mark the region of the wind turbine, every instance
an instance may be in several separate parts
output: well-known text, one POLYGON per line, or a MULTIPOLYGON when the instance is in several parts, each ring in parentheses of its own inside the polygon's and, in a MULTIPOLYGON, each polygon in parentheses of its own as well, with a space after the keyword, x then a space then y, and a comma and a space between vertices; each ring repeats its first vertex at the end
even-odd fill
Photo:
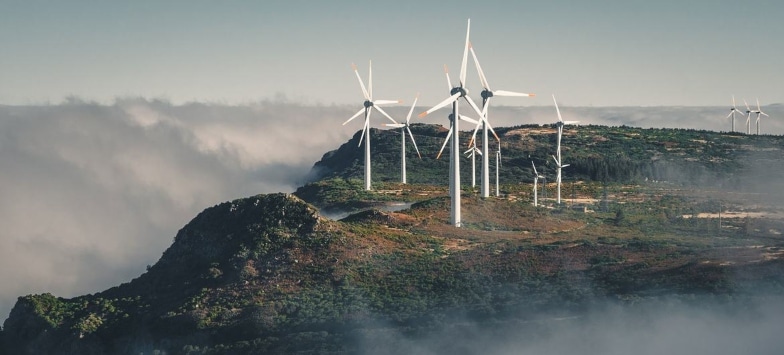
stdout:
POLYGON ((540 175, 537 171, 535 167, 535 165, 532 160, 532 165, 534 172, 534 181, 533 192, 534 200, 533 204, 534 206, 538 206, 538 190, 537 192, 538 184, 538 179, 540 178, 544 178, 544 176, 540 175))
POLYGON ((747 109, 746 111, 747 117, 746 123, 747 129, 747 134, 750 134, 750 117, 752 112, 748 105, 748 104, 744 98, 744 103, 747 109))
MULTIPOLYGON (((495 96, 520 97, 532 97, 536 94, 521 93, 502 90, 492 91, 478 60, 472 45, 468 45, 473 58, 483 89, 481 93, 482 99, 482 112, 480 125, 482 125, 482 143, 483 149, 482 180, 481 178, 482 185, 481 189, 482 197, 489 197, 489 154, 488 131, 489 129, 500 143, 500 139, 490 125, 488 119, 488 110, 490 99, 495 96)), ((480 129, 478 124, 474 131, 473 142, 477 129, 480 129)))
POLYGON ((557 129, 557 156, 552 156, 556 163, 557 173, 556 179, 557 185, 557 203, 560 204, 561 200, 561 190, 562 172, 562 168, 569 166, 569 164, 562 164, 561 153, 561 140, 562 136, 563 126, 569 124, 576 124, 580 121, 563 121, 554 94, 552 95, 556 109, 558 117, 558 122, 556 123, 557 129))
POLYGON ((499 173, 501 162, 501 153, 500 140, 498 143, 498 148, 496 156, 496 177, 495 181, 496 185, 496 197, 500 197, 499 180, 499 173))
POLYGON ((459 107, 458 103, 460 98, 464 98, 474 110, 477 114, 482 115, 481 111, 469 96, 467 96, 467 89, 465 88, 467 59, 469 45, 470 23, 469 18, 467 28, 465 44, 462 61, 458 86, 452 87, 447 68, 445 67, 445 71, 448 85, 450 88, 450 96, 438 104, 418 116, 421 118, 452 103, 452 113, 450 116, 450 131, 441 150, 442 152, 450 136, 454 135, 451 140, 450 167, 451 224, 457 227, 461 227, 460 200, 460 179, 459 162, 460 156, 459 137, 459 120, 466 118, 459 114, 459 107))
POLYGON ((401 128, 401 139, 402 143, 401 148, 401 181, 403 184, 407 184, 406 173, 406 131, 411 139, 411 141, 414 146, 419 158, 421 159, 421 155, 415 142, 414 137, 410 129, 410 122, 411 116, 416 105, 419 95, 417 94, 404 123, 384 124, 390 127, 401 128))
POLYGON ((472 165, 472 187, 475 187, 476 183, 475 174, 475 170, 476 166, 475 159, 477 154, 482 155, 483 155, 482 151, 477 148, 475 142, 474 143, 466 152, 464 152, 465 155, 470 156, 472 165))
POLYGON ((757 98, 757 103, 758 107, 756 111, 753 112, 757 114, 756 123, 756 132, 758 136, 760 133, 760 124, 761 116, 763 115, 767 117, 769 117, 769 115, 761 111, 759 100, 757 98))
POLYGON ((734 95, 732 97, 733 106, 730 110, 730 114, 726 117, 732 119, 732 132, 735 132, 735 113, 739 111, 737 109, 736 107, 734 95))
POLYGON ((361 146, 363 138, 366 136, 365 145, 364 166, 365 190, 371 190, 371 174, 370 151, 370 127, 369 122, 370 116, 374 107, 383 115, 396 124, 398 123, 379 106, 401 102, 398 100, 372 100, 372 62, 369 62, 369 68, 368 87, 366 88, 358 72, 356 65, 352 64, 353 69, 359 82, 365 100, 362 106, 365 106, 342 124, 345 125, 352 120, 361 115, 364 111, 364 125, 362 134, 358 145, 361 146))

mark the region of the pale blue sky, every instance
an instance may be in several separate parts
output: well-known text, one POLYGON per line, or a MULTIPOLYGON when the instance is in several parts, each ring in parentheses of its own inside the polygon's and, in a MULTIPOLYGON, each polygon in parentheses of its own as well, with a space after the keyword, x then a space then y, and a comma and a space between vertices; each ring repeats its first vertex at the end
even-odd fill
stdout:
MULTIPOLYGON (((784 5, 779 1, 598 1, 588 2, 560 1, 333 1, 18 1, 0 0, 0 104, 58 103, 69 94, 100 102, 112 102, 115 97, 134 96, 169 99, 173 102, 200 101, 242 103, 276 97, 278 93, 311 104, 355 104, 362 98, 349 64, 356 63, 366 78, 368 59, 373 60, 375 97, 410 101, 418 91, 421 105, 435 104, 447 95, 442 66, 446 63, 457 76, 467 18, 472 20, 471 38, 492 88, 538 93, 537 99, 499 99, 499 105, 548 105, 552 92, 566 105, 622 106, 693 105, 727 105, 731 94, 753 101, 756 96, 765 104, 784 102, 784 72, 780 64, 784 54, 784 5)), ((467 85, 478 95, 478 80, 471 63, 467 85)))

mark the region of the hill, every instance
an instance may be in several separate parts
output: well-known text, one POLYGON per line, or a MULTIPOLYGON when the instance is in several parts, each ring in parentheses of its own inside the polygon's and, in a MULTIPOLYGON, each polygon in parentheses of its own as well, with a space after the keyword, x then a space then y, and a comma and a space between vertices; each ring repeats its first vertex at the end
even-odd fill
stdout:
MULTIPOLYGON (((784 173, 784 136, 756 135, 685 129, 672 129, 638 128, 625 126, 615 127, 589 125, 563 128, 562 151, 565 163, 571 164, 564 172, 566 180, 633 183, 655 180, 690 185, 745 189, 761 179, 759 172, 763 169, 768 176, 784 173)), ((501 141, 502 163, 499 180, 504 185, 533 182, 532 160, 541 172, 550 177, 554 176, 555 166, 552 160, 556 143, 556 131, 554 126, 525 125, 495 129, 501 141)), ((412 146, 407 147, 408 181, 415 184, 445 184, 444 172, 448 171, 449 148, 440 159, 435 159, 448 130, 440 125, 412 124, 411 128, 423 157, 419 160, 412 146)), ((363 149, 358 148, 360 134, 359 130, 353 138, 335 150, 326 153, 314 166, 310 181, 332 178, 363 178, 363 149)), ((399 131, 370 129, 373 182, 399 182, 400 150, 399 131)), ((469 159, 461 154, 461 173, 463 184, 470 184, 471 165, 469 159)), ((497 142, 491 135, 489 147, 493 175, 495 152, 498 148, 497 142)), ((461 139, 467 151, 470 132, 462 132, 461 139)))
MULTIPOLYGON (((21 296, 0 332, 0 346, 7 354, 44 353, 80 354, 351 353, 468 353, 477 329, 494 329, 485 341, 502 341, 505 335, 523 343, 536 341, 557 324, 579 324, 588 311, 609 303, 637 309, 653 309, 674 304, 710 310, 736 309, 756 315, 760 302, 779 302, 784 286, 784 209, 749 192, 687 187, 672 183, 631 184, 631 180, 644 180, 643 175, 612 175, 604 182, 586 180, 572 185, 573 199, 558 207, 546 199, 544 207, 532 207, 527 194, 531 187, 507 176, 503 198, 480 199, 471 188, 464 189, 463 210, 465 229, 448 226, 448 198, 441 178, 428 185, 428 173, 409 171, 414 184, 403 185, 392 182, 395 170, 376 169, 381 180, 386 173, 390 181, 379 183, 375 191, 364 191, 351 173, 356 161, 338 157, 358 148, 351 141, 317 164, 324 178, 302 187, 297 193, 260 195, 219 204, 203 211, 177 233, 173 243, 146 273, 127 283, 99 293, 66 299, 49 294, 21 296), (324 218, 318 210, 329 207, 359 211, 340 220, 324 218), (392 203, 406 203, 400 211, 387 211, 392 203)), ((672 134, 679 143, 652 160, 701 165, 709 172, 726 172, 727 176, 742 174, 744 152, 757 152, 773 160, 781 137, 724 137, 727 145, 739 138, 741 152, 726 152, 723 162, 711 165, 715 152, 695 160, 682 154, 697 149, 710 152, 699 132, 662 130, 656 134, 672 134)), ((655 157, 657 151, 630 147, 640 141, 658 147, 644 130, 620 128, 587 127, 605 132, 592 138, 598 146, 627 137, 639 137, 610 151, 619 155, 655 157)), ((376 147, 389 146, 387 161, 396 162, 394 136, 374 130, 376 147)), ((598 150, 587 143, 563 155, 576 157, 598 150)), ((514 131, 543 129, 530 127, 497 130, 504 140, 513 141, 514 131)), ((527 165, 518 165, 510 142, 508 167, 524 173, 527 165)), ((547 143, 529 142, 538 155, 546 155, 547 143)), ((419 135, 425 130, 438 131, 436 125, 416 128, 419 135)), ((435 180, 441 165, 429 167, 435 180)), ((418 141, 423 152, 429 146, 418 141)))

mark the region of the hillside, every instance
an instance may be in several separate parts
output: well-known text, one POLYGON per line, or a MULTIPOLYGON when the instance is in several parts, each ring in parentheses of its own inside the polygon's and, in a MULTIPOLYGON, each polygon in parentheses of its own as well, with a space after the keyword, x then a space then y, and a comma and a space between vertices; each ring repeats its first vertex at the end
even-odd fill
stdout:
MULTIPOLYGON (((654 180, 699 186, 707 185, 747 191, 763 181, 762 172, 769 177, 784 174, 784 136, 760 135, 679 129, 647 129, 624 126, 614 127, 588 125, 584 126, 565 126, 562 142, 563 161, 571 165, 564 170, 564 180, 634 183, 654 180)), ((555 165, 551 157, 555 153, 556 131, 554 126, 525 125, 513 127, 500 127, 495 130, 501 140, 502 164, 499 180, 502 185, 533 182, 532 160, 540 172, 550 179, 555 175, 555 165)), ((443 175, 448 171, 449 147, 438 161, 436 156, 447 133, 447 128, 437 125, 412 124, 411 128, 422 156, 418 158, 412 146, 407 147, 408 182, 418 184, 443 184, 448 181, 443 175)), ((314 166, 311 176, 312 181, 337 177, 363 179, 363 149, 358 147, 360 131, 336 150, 328 152, 314 166)), ((371 130, 371 147, 373 182, 398 182, 400 173, 400 138, 398 130, 371 130)), ((461 168, 462 184, 470 184, 471 170, 470 159, 461 154, 461 168)), ((494 182, 494 162, 497 143, 491 134, 489 149, 491 153, 491 174, 494 182)), ((463 149, 467 151, 470 132, 465 130, 461 135, 463 149)), ((481 167, 477 162, 477 176, 481 167)))
MULTIPOLYGON (((259 195, 219 204, 203 211, 177 233, 172 244, 146 273, 129 282, 103 292, 66 299, 49 294, 21 296, 0 332, 0 348, 8 354, 110 354, 377 353, 471 353, 474 329, 495 329, 485 341, 504 342, 507 335, 522 343, 533 342, 561 324, 579 325, 588 311, 611 303, 639 311, 679 305, 708 310, 742 310, 754 315, 765 302, 780 304, 784 283, 784 208, 742 188, 728 191, 709 186, 644 181, 645 169, 572 184, 563 206, 544 199, 545 208, 530 206, 530 183, 521 184, 530 163, 523 155, 528 148, 544 161, 549 145, 547 127, 497 128, 505 143, 505 167, 520 174, 505 173, 502 198, 479 199, 473 189, 464 189, 463 214, 465 229, 448 226, 448 201, 441 171, 445 163, 426 158, 410 165, 410 186, 393 183, 397 169, 375 169, 379 182, 375 191, 364 191, 354 177, 359 155, 355 138, 317 163, 323 177, 293 194, 259 195), (324 218, 319 209, 360 211, 340 220, 324 218), (400 203, 406 208, 394 212, 382 210, 400 203), (427 164, 429 173, 416 172, 418 164, 427 164)), ((581 127, 581 133, 594 129, 598 135, 565 139, 573 147, 565 154, 580 172, 578 160, 615 162, 602 156, 590 157, 599 150, 641 161, 695 164, 695 174, 718 174, 729 184, 755 161, 780 161, 781 137, 748 137, 704 132, 595 127, 581 127), (657 134, 679 143, 657 144, 657 134)), ((373 130, 381 166, 397 164, 398 136, 373 130)), ((415 127, 421 151, 440 144, 438 126, 415 127), (433 131, 432 145, 424 136, 433 131)))

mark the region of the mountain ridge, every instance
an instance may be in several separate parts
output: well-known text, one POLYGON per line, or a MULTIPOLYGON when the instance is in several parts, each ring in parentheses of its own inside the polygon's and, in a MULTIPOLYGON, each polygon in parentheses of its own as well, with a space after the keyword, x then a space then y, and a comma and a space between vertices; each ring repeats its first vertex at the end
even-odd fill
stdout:
MULTIPOLYGON (((466 322, 488 325, 526 321, 545 315, 574 316, 597 302, 648 303, 674 299, 691 304, 708 299, 720 305, 743 305, 750 299, 771 297, 784 288, 781 237, 784 221, 774 218, 725 219, 724 231, 729 238, 715 238, 714 219, 685 218, 716 205, 716 197, 670 185, 634 185, 586 180, 577 188, 580 198, 594 198, 592 213, 542 201, 552 208, 534 208, 527 199, 528 184, 505 180, 503 198, 480 199, 472 188, 463 189, 465 228, 448 227, 446 192, 441 179, 434 186, 422 182, 406 185, 394 184, 395 170, 379 171, 381 190, 366 192, 347 169, 361 161, 357 152, 354 160, 291 194, 268 194, 233 200, 205 209, 179 231, 172 244, 148 271, 132 281, 96 294, 64 299, 49 294, 22 296, 5 322, 0 337, 5 353, 153 353, 157 350, 178 354, 235 353, 358 353, 369 340, 392 346, 466 322), (360 211, 337 222, 321 216, 319 210, 332 206, 360 211), (414 202, 408 209, 392 212, 377 209, 380 203, 399 200, 414 202), (610 205, 603 208, 595 197, 609 194, 610 205)), ((395 162, 395 135, 371 132, 382 161, 395 162)), ((325 154, 321 167, 356 148, 356 136, 338 150, 325 154)), ((531 163, 511 153, 510 169, 521 173, 531 163)), ((726 209, 750 209, 741 202, 722 196, 726 209)), ((526 127, 496 129, 508 140, 526 127)), ((530 142, 520 135, 519 144, 536 148, 547 143, 530 142)), ((675 142, 691 142, 693 132, 674 131, 685 135, 675 142)), ((724 150, 719 149, 696 162, 708 162, 724 150)), ((416 128, 432 132, 443 134, 436 126, 416 128)), ((766 140, 758 148, 777 147, 766 140)), ((438 174, 439 164, 424 174, 438 174)), ((626 156, 639 153, 627 146, 626 156)), ((776 154, 762 150, 764 158, 776 154)))

